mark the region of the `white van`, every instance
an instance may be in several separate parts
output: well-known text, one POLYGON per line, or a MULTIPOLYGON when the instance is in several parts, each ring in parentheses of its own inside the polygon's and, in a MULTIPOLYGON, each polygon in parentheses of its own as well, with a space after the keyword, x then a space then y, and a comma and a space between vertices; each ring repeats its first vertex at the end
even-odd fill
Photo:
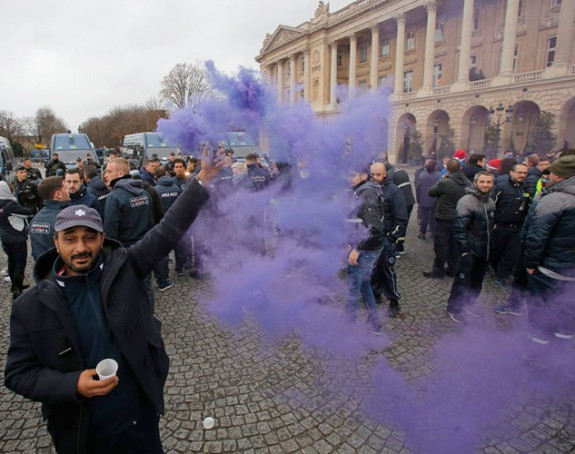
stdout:
POLYGON ((13 150, 10 142, 7 138, 0 136, 0 173, 4 178, 9 178, 11 172, 15 164, 15 158, 13 150))
POLYGON ((59 156, 59 160, 65 164, 67 169, 76 167, 77 158, 81 158, 82 161, 86 161, 86 157, 89 153, 93 157, 96 155, 92 144, 88 136, 82 133, 61 133, 52 135, 50 153, 50 161, 52 158, 52 154, 56 152, 59 156))
POLYGON ((167 164, 171 151, 177 155, 181 151, 179 147, 165 141, 158 132, 144 132, 126 135, 123 142, 124 153, 128 154, 127 158, 131 160, 137 160, 141 163, 142 159, 150 159, 155 157, 159 158, 162 164, 167 164))

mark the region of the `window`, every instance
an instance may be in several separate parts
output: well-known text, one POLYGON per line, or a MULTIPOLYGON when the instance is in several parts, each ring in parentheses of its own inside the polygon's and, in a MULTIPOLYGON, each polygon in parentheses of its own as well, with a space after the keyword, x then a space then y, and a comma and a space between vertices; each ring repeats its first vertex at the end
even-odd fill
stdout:
POLYGON ((367 81, 366 79, 362 79, 358 81, 358 87, 360 91, 364 91, 368 88, 367 85, 367 81))
POLYGON ((562 4, 562 0, 552 0, 551 2, 551 6, 553 7, 560 6, 562 4))
POLYGON ((343 53, 340 51, 338 51, 337 54, 337 66, 341 67, 342 65, 343 67, 343 53))
POLYGON ((470 57, 470 69, 478 67, 477 66, 477 54, 472 54, 470 57))
POLYGON ((479 8, 475 8, 473 12, 473 29, 474 31, 478 31, 480 28, 480 12, 479 8))
POLYGON ((435 64, 433 68, 433 76, 432 83, 434 88, 436 88, 442 85, 442 80, 441 82, 442 74, 442 65, 440 64, 435 64))
POLYGON ((381 42, 381 51, 380 55, 383 57, 385 57, 389 56, 390 50, 390 43, 388 38, 384 38, 381 42))
POLYGON ((413 50, 415 47, 415 31, 408 31, 406 35, 406 50, 413 50))
POLYGON ((409 70, 404 72, 404 80, 403 89, 404 93, 410 93, 413 89, 413 70, 409 70))
POLYGON ((367 43, 363 43, 359 45, 359 61, 360 63, 364 63, 367 62, 368 49, 368 45, 367 43))
POLYGON ((302 55, 301 58, 301 71, 302 73, 305 69, 305 55, 302 55))
POLYGON ((380 77, 379 78, 379 85, 380 87, 384 87, 388 86, 389 81, 388 80, 388 75, 384 75, 380 77))
POLYGON ((547 49, 546 66, 548 67, 552 65, 554 61, 555 57, 556 47, 556 40, 557 40, 556 36, 552 36, 547 39, 547 49))
POLYGON ((525 0, 519 0, 518 9, 518 17, 520 17, 524 16, 525 10, 525 0))
POLYGON ((439 43, 444 41, 444 22, 442 21, 438 21, 440 22, 436 22, 435 35, 435 43, 439 43))
POLYGON ((514 49, 513 66, 513 71, 514 73, 517 72, 518 57, 519 49, 517 44, 516 44, 514 49))

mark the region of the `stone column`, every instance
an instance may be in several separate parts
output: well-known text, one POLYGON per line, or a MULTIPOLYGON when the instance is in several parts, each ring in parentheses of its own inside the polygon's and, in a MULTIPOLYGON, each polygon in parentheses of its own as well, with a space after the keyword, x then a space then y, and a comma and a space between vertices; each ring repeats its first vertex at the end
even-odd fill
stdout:
POLYGON ((499 76, 510 76, 513 72, 513 60, 515 48, 517 31, 519 0, 507 0, 503 44, 501 59, 501 68, 499 76))
POLYGON ((397 41, 396 45, 395 68, 394 93, 398 97, 403 91, 403 76, 404 66, 405 44, 405 14, 401 14, 395 17, 397 25, 397 41))
POLYGON ((371 91, 377 91, 378 87, 378 73, 379 51, 379 24, 376 24, 371 27, 372 36, 371 39, 371 49, 370 72, 370 85, 371 91))
POLYGON ((561 6, 557 35, 556 52, 555 58, 553 66, 563 66, 570 65, 573 51, 573 24, 575 13, 575 0, 563 0, 561 6))
POLYGON ((304 100, 310 102, 310 68, 311 64, 310 57, 310 50, 306 48, 304 51, 304 100))
POLYGON ((277 64, 277 69, 278 67, 277 76, 277 98, 279 103, 283 102, 283 86, 284 78, 283 65, 283 61, 278 59, 277 64))
POLYGON ((295 53, 290 55, 289 62, 290 60, 290 100, 289 100, 292 105, 296 103, 296 81, 297 77, 296 72, 296 57, 295 53))
POLYGON ((337 56, 338 46, 336 41, 331 43, 331 50, 330 73, 330 107, 335 108, 337 104, 336 99, 337 99, 337 95, 336 91, 337 87, 337 56))
POLYGON ((435 1, 431 1, 425 5, 427 10, 427 22, 426 37, 425 50, 424 69, 423 84, 422 88, 424 92, 430 93, 432 88, 433 71, 435 47, 435 39, 436 17, 437 17, 435 1))
POLYGON ((469 70, 471 50, 471 40, 473 24, 473 14, 474 4, 473 0, 464 0, 461 41, 460 46, 459 65, 457 83, 466 84, 469 79, 469 70))
POLYGON ((350 50, 348 88, 350 97, 354 95, 356 87, 356 76, 357 54, 357 37, 355 33, 349 36, 350 46, 350 50))

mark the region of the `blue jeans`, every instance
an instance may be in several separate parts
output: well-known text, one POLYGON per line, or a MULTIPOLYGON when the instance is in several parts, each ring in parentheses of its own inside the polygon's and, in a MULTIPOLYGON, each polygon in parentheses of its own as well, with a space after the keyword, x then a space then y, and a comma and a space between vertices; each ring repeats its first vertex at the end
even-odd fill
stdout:
POLYGON ((375 327, 379 327, 379 319, 376 310, 375 298, 371 286, 371 279, 372 271, 376 261, 381 253, 381 249, 373 251, 360 251, 360 253, 357 266, 352 266, 348 264, 347 269, 348 296, 346 303, 346 308, 349 320, 356 321, 360 294, 363 298, 368 311, 368 321, 375 327))

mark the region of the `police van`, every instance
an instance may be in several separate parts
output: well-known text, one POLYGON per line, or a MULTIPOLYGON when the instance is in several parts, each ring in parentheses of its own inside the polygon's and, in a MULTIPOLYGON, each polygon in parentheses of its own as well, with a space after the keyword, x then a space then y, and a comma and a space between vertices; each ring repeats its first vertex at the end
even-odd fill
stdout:
POLYGON ((8 178, 12 170, 15 163, 15 158, 13 150, 10 142, 7 138, 0 136, 0 174, 5 177, 8 178))
POLYGON ((137 160, 140 164, 144 159, 159 158, 162 164, 167 164, 171 151, 177 155, 181 151, 179 147, 164 140, 158 132, 142 132, 127 135, 124 137, 123 146, 127 158, 131 160, 137 160))
POLYGON ((88 154, 89 154, 93 157, 95 153, 93 146, 88 136, 83 133, 60 133, 58 134, 53 134, 51 139, 50 160, 51 160, 54 153, 58 153, 59 160, 65 164, 67 169, 76 167, 76 162, 79 157, 84 163, 88 154))

